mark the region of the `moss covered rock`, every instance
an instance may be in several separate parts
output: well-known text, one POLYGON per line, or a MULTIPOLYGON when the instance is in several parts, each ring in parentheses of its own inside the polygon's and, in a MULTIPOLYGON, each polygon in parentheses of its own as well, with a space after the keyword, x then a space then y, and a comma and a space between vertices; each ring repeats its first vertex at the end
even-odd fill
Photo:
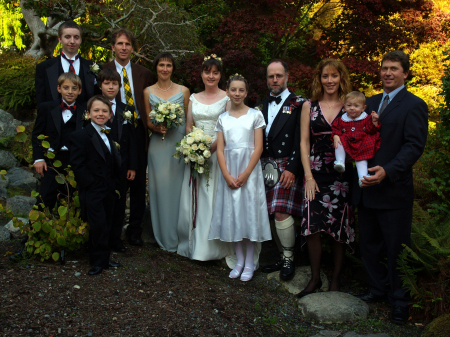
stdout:
POLYGON ((435 319, 430 323, 426 326, 421 336, 422 337, 446 337, 450 336, 450 314, 446 314, 439 317, 435 319))

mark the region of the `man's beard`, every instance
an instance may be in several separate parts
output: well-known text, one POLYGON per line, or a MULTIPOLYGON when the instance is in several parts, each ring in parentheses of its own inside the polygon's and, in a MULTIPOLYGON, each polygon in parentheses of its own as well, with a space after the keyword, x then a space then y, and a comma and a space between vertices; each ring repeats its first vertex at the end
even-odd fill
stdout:
POLYGON ((279 90, 273 90, 273 88, 269 85, 268 84, 268 88, 272 94, 272 95, 277 96, 281 94, 286 88, 286 83, 282 83, 284 84, 282 85, 277 89, 279 90))

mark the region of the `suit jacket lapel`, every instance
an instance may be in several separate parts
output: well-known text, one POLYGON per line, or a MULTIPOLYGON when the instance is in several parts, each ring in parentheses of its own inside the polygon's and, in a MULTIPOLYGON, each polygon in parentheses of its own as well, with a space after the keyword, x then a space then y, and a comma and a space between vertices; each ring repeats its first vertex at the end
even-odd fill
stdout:
POLYGON ((91 137, 91 141, 94 147, 101 157, 106 161, 105 154, 103 150, 100 142, 102 141, 98 133, 92 125, 90 122, 87 127, 86 126, 89 136, 91 137))
POLYGON ((290 104, 290 102, 291 98, 295 96, 295 95, 291 93, 286 99, 283 104, 274 120, 270 130, 269 133, 272 137, 273 138, 275 138, 277 134, 281 131, 284 125, 290 117, 290 114, 286 113, 283 113, 283 107, 291 105, 290 104))
POLYGON ((265 120, 266 126, 268 123, 268 100, 267 98, 263 100, 262 103, 263 104, 262 113, 265 120))
POLYGON ((116 126, 118 134, 118 142, 120 143, 123 130, 123 125, 124 121, 123 116, 123 111, 125 110, 126 106, 126 105, 121 102, 116 102, 116 112, 114 122, 115 125, 116 123, 116 126))
POLYGON ((55 57, 56 61, 51 66, 46 69, 48 80, 49 78, 49 83, 52 96, 53 100, 57 100, 59 98, 59 94, 57 90, 57 86, 59 74, 60 66, 62 69, 61 60, 61 56, 55 57))
POLYGON ((59 103, 56 107, 51 110, 51 113, 53 121, 57 130, 58 134, 61 134, 61 130, 62 118, 61 109, 59 105, 59 103))
POLYGON ((85 88, 83 88, 87 96, 85 97, 90 97, 90 93, 94 93, 94 88, 95 76, 90 70, 89 65, 86 59, 80 57, 80 76, 82 72, 84 77, 84 82, 85 88))
MULTIPOLYGON (((80 130, 82 128, 84 123, 83 116, 85 112, 81 105, 77 104, 76 115, 76 130, 80 130)), ((83 106, 85 106, 84 104, 83 106)))
MULTIPOLYGON (((407 91, 406 88, 403 88, 400 92, 399 91, 388 105, 387 105, 385 109, 382 113, 380 117, 380 123, 385 119, 387 115, 393 111, 401 102, 406 94, 407 91)), ((381 102, 380 100, 379 104, 381 102)))

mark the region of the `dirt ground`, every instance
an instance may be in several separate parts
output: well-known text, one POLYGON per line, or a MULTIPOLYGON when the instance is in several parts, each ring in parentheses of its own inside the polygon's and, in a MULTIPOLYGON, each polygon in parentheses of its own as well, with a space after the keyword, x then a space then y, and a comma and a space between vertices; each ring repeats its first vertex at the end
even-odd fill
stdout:
MULTIPOLYGON (((391 324, 388 319, 390 310, 387 304, 372 305, 370 316, 367 320, 327 325, 305 318, 297 308, 295 296, 289 293, 274 280, 268 281, 265 274, 257 271, 253 280, 247 283, 228 279, 229 270, 219 261, 198 263, 148 244, 141 248, 129 246, 126 254, 113 254, 113 260, 121 263, 122 267, 105 271, 99 276, 91 277, 86 274, 89 269, 87 253, 69 254, 64 265, 52 262, 41 263, 37 260, 25 260, 15 264, 9 261, 7 252, 16 252, 19 246, 17 241, 0 244, 0 335, 5 336, 311 336, 323 330, 354 331, 361 333, 371 333, 384 332, 391 336, 420 336, 421 323, 412 320, 402 327, 391 324)), ((344 273, 341 291, 355 294, 366 289, 365 276, 361 268, 347 261, 348 266, 344 273)), ((275 248, 271 242, 263 245, 261 265, 272 263, 275 248)), ((307 265, 307 259, 303 253, 297 253, 297 265, 307 265)), ((331 269, 325 266, 324 270, 329 275, 331 269)))

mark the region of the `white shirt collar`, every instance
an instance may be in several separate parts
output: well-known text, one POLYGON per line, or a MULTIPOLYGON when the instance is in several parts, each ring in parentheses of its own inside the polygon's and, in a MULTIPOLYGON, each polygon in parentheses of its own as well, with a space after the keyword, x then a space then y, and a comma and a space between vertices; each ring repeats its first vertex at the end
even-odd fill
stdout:
POLYGON ((269 94, 272 96, 277 97, 281 97, 282 101, 283 102, 290 94, 289 90, 288 89, 287 87, 282 93, 276 96, 271 93, 269 94))
POLYGON ((75 100, 72 104, 68 104, 63 98, 62 100, 67 106, 71 106, 75 105, 76 101, 75 100))
POLYGON ((119 75, 120 74, 122 73, 122 68, 125 68, 127 72, 128 73, 131 69, 131 61, 127 61, 129 62, 124 66, 122 66, 122 65, 118 63, 116 59, 114 59, 115 65, 116 65, 116 69, 120 69, 119 75))
POLYGON ((355 119, 350 118, 347 113, 343 114, 342 116, 342 120, 346 122, 359 121, 364 119, 368 116, 366 112, 363 111, 360 116, 359 116, 355 119))
POLYGON ((105 125, 102 127, 101 127, 93 122, 91 120, 91 123, 95 130, 101 135, 101 131, 99 130, 104 129, 109 130, 110 128, 105 125))

